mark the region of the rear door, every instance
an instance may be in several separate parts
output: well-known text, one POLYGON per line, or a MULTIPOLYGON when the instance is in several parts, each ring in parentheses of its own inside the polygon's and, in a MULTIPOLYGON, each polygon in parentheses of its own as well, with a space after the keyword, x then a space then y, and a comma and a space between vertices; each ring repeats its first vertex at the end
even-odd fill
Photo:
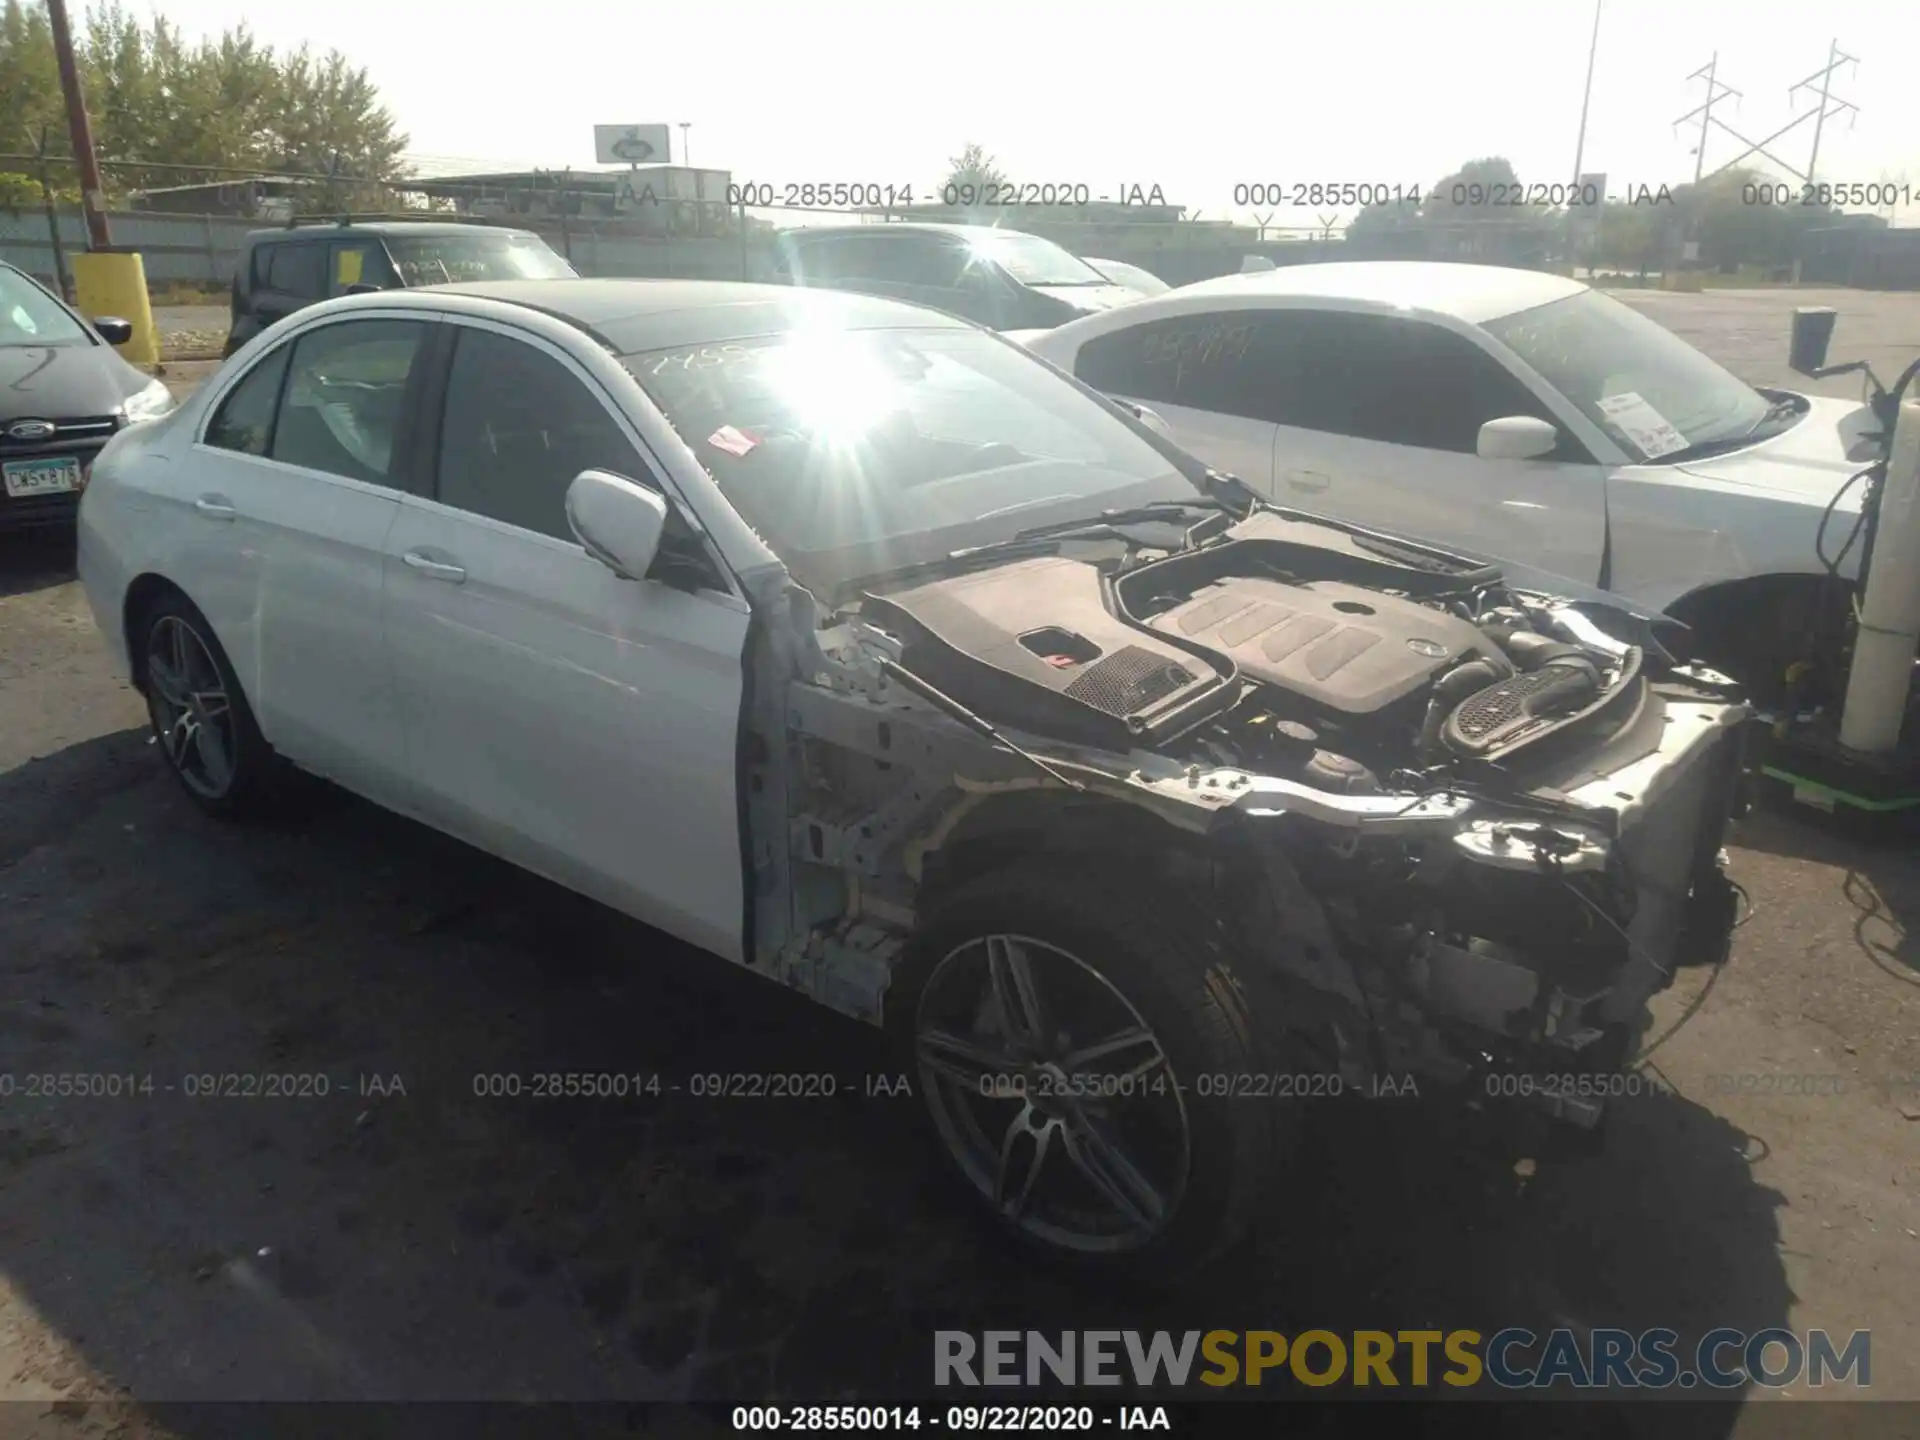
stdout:
POLYGON ((674 582, 621 580, 582 549, 566 520, 565 491, 581 469, 605 469, 665 492, 669 487, 615 402, 566 352, 529 332, 481 321, 448 321, 451 350, 434 449, 432 494, 404 499, 386 547, 387 632, 394 656, 408 760, 423 816, 459 836, 730 958, 741 958, 743 890, 735 752, 749 609, 703 540, 670 530, 674 582))
POLYGON ((1084 383, 1114 397, 1147 405, 1167 422, 1175 442, 1215 468, 1234 474, 1265 494, 1272 494, 1275 424, 1261 399, 1255 346, 1257 311, 1224 310, 1148 321, 1100 335, 1084 343, 1073 358, 1074 374, 1084 383))
POLYGON ((403 754, 380 618, 385 541, 398 513, 399 495, 411 485, 412 424, 425 371, 419 362, 435 322, 414 312, 407 318, 359 315, 304 330, 265 354, 217 400, 196 445, 191 473, 170 487, 188 514, 177 572, 231 657, 269 743, 296 762, 380 802, 404 806, 403 754))

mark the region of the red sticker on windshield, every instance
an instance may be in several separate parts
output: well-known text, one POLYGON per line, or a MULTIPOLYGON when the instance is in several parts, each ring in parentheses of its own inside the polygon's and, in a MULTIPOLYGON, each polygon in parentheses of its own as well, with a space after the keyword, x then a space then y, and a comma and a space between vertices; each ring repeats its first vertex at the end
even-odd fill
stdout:
POLYGON ((743 457, 760 443, 757 437, 750 435, 731 425, 722 427, 710 436, 708 443, 714 447, 738 457, 743 457))

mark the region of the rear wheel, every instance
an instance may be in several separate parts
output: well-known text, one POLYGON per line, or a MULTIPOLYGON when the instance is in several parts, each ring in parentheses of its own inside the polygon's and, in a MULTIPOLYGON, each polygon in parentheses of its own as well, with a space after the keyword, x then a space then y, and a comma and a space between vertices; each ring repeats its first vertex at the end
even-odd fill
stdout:
POLYGON ((913 1072, 936 1140, 960 1181, 1001 1229, 1036 1255, 1057 1263, 1151 1283, 1173 1282, 1235 1245, 1247 1232, 1271 1174, 1293 1139, 1299 1117, 1284 1101, 1222 1098, 1235 1077, 1255 1072, 1261 1051, 1245 996, 1207 942, 1211 929, 1163 894, 1141 900, 1139 884, 1026 869, 988 874, 961 887, 939 904, 901 978, 889 1022, 913 1072))
POLYGON ((263 738, 231 666, 205 618, 182 596, 175 593, 158 596, 133 627, 151 726, 170 769, 193 800, 206 812, 225 819, 263 813, 279 799, 287 768, 263 738))

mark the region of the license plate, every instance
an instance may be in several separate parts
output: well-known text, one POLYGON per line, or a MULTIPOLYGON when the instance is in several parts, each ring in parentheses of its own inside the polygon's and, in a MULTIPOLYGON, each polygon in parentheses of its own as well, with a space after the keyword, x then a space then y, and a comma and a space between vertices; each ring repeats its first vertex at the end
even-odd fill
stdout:
POLYGON ((47 458, 4 462, 0 467, 6 493, 9 497, 18 498, 47 494, 72 492, 78 488, 80 477, 79 460, 69 456, 47 458))

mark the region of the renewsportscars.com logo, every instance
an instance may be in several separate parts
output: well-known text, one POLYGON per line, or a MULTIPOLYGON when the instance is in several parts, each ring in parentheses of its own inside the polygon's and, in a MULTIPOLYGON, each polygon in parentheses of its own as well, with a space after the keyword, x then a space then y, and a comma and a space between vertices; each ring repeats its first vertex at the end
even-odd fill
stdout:
POLYGON ((1015 1388, 1042 1386, 1172 1388, 1280 1385, 1376 1387, 1491 1386, 1502 1389, 1667 1389, 1848 1385, 1861 1390, 1871 1385, 1870 1331, 1854 1331, 1840 1344, 1825 1331, 1715 1329, 1687 1346, 1675 1330, 1556 1329, 1543 1333, 1510 1327, 1486 1336, 1476 1330, 1306 1331, 1291 1335, 1275 1331, 935 1331, 934 1376, 936 1386, 1015 1388))

